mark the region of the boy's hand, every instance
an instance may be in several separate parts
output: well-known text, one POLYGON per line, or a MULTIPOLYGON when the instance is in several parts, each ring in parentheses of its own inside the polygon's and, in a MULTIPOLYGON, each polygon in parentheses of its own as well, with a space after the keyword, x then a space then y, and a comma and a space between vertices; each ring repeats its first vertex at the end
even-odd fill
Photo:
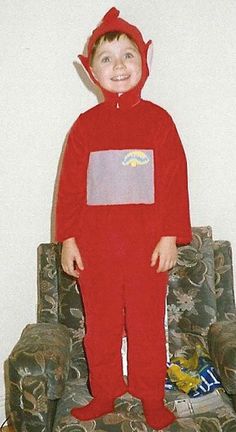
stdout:
POLYGON ((176 263, 177 259, 177 253, 178 253, 176 245, 176 237, 172 237, 168 236, 170 237, 161 237, 160 241, 157 244, 152 254, 151 259, 151 265, 152 267, 156 265, 158 259, 159 257, 159 265, 157 269, 157 273, 166 271, 173 267, 176 263))
POLYGON ((78 268, 81 270, 84 270, 84 266, 82 260, 79 249, 76 243, 75 238, 67 238, 63 243, 61 257, 61 261, 62 267, 64 271, 65 272, 70 275, 77 278, 79 277, 79 273, 78 268))

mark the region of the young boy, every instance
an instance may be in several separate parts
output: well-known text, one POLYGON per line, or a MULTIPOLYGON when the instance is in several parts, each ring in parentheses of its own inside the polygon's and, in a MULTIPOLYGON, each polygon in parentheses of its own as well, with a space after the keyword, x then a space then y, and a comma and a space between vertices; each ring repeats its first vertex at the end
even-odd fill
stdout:
POLYGON ((93 399, 86 407, 72 408, 72 415, 81 420, 94 419, 114 410, 114 400, 127 391, 141 399, 147 423, 155 429, 163 428, 174 421, 175 417, 163 404, 166 370, 166 358, 164 324, 165 302, 168 270, 175 265, 177 257, 176 244, 185 244, 191 241, 187 179, 187 170, 185 154, 173 121, 167 112, 153 103, 141 99, 141 90, 149 74, 147 52, 151 41, 145 44, 139 30, 119 17, 119 11, 112 7, 104 17, 101 23, 93 32, 88 43, 88 56, 79 56, 90 77, 102 89, 104 101, 80 115, 71 129, 64 155, 60 178, 56 214, 57 240, 63 242, 62 255, 62 265, 65 272, 79 279, 86 314, 86 333, 84 342, 89 368, 89 378, 93 399), (123 380, 121 352, 122 332, 125 325, 128 342, 128 386, 123 380))

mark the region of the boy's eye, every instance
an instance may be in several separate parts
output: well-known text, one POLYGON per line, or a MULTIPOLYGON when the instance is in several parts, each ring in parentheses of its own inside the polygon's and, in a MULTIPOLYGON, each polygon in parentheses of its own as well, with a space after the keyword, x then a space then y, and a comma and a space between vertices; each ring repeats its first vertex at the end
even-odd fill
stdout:
POLYGON ((129 58, 127 59, 132 58, 134 57, 132 53, 128 52, 125 54, 125 58, 129 58))
POLYGON ((102 63, 105 63, 110 61, 110 57, 106 56, 105 58, 104 56, 101 60, 102 63))

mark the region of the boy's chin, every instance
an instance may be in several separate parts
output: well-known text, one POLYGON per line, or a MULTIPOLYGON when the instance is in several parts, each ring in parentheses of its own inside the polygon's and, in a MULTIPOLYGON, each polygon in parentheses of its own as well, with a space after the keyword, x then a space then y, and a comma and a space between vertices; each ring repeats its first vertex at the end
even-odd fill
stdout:
POLYGON ((115 93, 119 95, 123 95, 121 94, 126 93, 133 89, 133 88, 137 86, 137 84, 135 84, 135 85, 127 87, 128 88, 124 87, 122 89, 122 87, 118 89, 119 88, 113 89, 115 88, 110 89, 112 88, 106 88, 105 90, 112 92, 110 93, 115 93))

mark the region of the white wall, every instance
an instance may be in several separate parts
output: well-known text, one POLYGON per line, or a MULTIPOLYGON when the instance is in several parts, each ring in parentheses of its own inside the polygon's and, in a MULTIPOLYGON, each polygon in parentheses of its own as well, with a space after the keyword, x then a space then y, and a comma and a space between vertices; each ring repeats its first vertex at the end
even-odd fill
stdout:
MULTIPOLYGON (((81 80, 73 63, 77 60, 77 54, 82 52, 87 36, 111 5, 120 8, 124 18, 133 22, 140 27, 146 40, 152 38, 154 42, 154 57, 151 75, 143 92, 143 97, 154 101, 167 109, 174 117, 188 157, 192 226, 211 224, 216 239, 229 239, 236 251, 236 226, 234 218, 236 211, 235 163, 236 159, 236 124, 235 120, 236 102, 236 34, 235 30, 236 14, 236 2, 232 0, 149 0, 143 2, 136 0, 89 0, 85 2, 80 0, 2 0, 0 14, 0 46, 1 156, 1 216, 1 301, 0 320, 1 342, 0 363, 6 359, 26 323, 36 321, 36 249, 39 243, 50 241, 50 224, 53 192, 58 160, 67 131, 80 112, 85 110, 97 102, 95 95, 88 90, 81 80)), ((0 423, 4 417, 3 403, 4 399, 3 373, 1 368, 0 375, 0 423)))

